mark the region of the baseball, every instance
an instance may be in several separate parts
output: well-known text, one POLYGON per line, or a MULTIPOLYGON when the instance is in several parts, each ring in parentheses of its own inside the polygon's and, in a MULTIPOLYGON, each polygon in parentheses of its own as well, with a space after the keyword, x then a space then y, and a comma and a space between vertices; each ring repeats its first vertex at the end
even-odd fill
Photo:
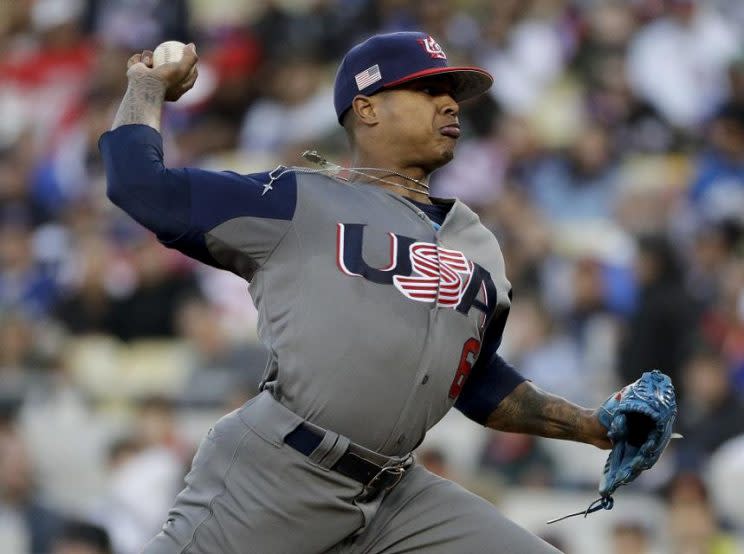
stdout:
POLYGON ((183 55, 183 49, 187 46, 183 43, 178 41, 167 41, 158 45, 153 52, 153 67, 159 66, 165 63, 178 62, 183 55))

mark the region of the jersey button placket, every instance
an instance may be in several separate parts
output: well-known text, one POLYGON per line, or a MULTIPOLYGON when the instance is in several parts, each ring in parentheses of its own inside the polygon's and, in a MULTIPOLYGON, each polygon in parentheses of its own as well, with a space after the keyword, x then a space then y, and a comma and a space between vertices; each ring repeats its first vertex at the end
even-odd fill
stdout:
MULTIPOLYGON (((436 324, 436 318, 439 293, 439 283, 437 283, 437 294, 428 312, 428 318, 422 358, 416 371, 416 383, 425 384, 429 379, 429 369, 433 355, 432 350, 432 338, 436 324)), ((393 428, 390 439, 397 447, 405 443, 405 433, 401 433, 394 440, 393 438, 407 420, 407 416, 417 403, 421 389, 414 385, 402 409, 398 419, 393 428)), ((411 204, 403 201, 391 194, 391 198, 406 205, 410 210, 414 212, 421 222, 428 227, 429 231, 433 231, 433 243, 438 249, 439 232, 433 229, 428 216, 411 204)), ((436 263, 439 267, 439 257, 437 253, 436 263)), ((427 242, 427 239, 419 239, 427 242)))

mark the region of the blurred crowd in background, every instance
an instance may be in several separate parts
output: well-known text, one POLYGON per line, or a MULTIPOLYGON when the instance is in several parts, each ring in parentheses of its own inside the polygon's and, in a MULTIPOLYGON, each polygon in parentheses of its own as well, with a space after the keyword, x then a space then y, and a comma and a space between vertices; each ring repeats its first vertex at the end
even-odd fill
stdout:
MULTIPOLYGON (((194 41, 201 59, 197 87, 164 112, 167 164, 251 172, 304 163, 299 153, 310 148, 339 163, 349 163, 344 136, 333 111, 332 84, 337 63, 349 47, 377 31, 426 30, 443 45, 451 64, 481 65, 496 77, 491 93, 461 106, 462 137, 455 160, 431 178, 436 196, 457 196, 475 208, 500 241, 515 296, 501 353, 537 385, 587 406, 597 406, 613 389, 656 367, 672 375, 681 401, 676 429, 681 433, 656 469, 618 493, 616 510, 591 516, 581 527, 531 526, 567 552, 722 554, 744 552, 744 108, 744 3, 737 0, 426 0, 17 0, 0 2, 0 550, 4 553, 131 554, 158 530, 202 435, 214 420, 255 394, 266 357, 254 334, 256 316, 245 282, 169 251, 108 201, 97 139, 110 125, 126 85, 126 58, 165 40, 194 41)), ((591 500, 606 454, 586 447, 485 431, 452 415, 436 428, 419 453, 421 462, 489 498, 527 526, 546 505, 552 518, 575 510, 577 501, 591 500)))

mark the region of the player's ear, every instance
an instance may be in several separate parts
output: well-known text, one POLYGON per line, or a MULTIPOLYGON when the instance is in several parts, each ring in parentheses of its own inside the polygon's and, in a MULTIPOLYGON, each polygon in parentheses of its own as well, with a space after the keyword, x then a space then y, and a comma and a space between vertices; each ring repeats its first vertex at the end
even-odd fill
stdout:
POLYGON ((353 99, 351 108, 354 112, 359 122, 364 125, 374 125, 378 123, 378 118, 373 101, 371 97, 359 94, 353 99))

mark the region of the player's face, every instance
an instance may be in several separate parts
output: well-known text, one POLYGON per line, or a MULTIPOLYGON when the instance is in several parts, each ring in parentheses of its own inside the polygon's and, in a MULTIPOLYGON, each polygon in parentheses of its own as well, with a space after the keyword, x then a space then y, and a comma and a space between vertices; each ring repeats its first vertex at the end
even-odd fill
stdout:
POLYGON ((413 165, 432 171, 453 159, 455 144, 460 135, 460 128, 458 120, 459 106, 452 97, 453 85, 446 75, 416 80, 399 87, 380 93, 379 112, 380 129, 385 147, 391 150, 402 166, 413 165))

